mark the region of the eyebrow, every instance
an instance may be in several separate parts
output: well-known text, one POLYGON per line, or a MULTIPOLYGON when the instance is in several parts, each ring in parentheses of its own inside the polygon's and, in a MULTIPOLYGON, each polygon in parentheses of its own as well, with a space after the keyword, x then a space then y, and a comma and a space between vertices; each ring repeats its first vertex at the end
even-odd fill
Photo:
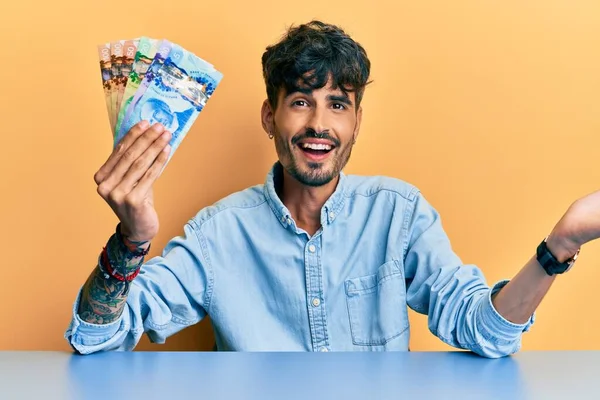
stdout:
MULTIPOLYGON (((349 97, 345 94, 341 94, 343 95, 329 95, 327 96, 327 100, 331 102, 339 102, 345 104, 349 106, 353 106, 353 104, 349 97)), ((297 93, 299 93, 307 95, 311 95, 313 91, 313 89, 309 89, 299 88, 297 89, 292 91, 285 97, 287 98, 297 93)))
POLYGON ((328 101, 340 102, 345 104, 349 106, 353 106, 352 102, 348 96, 346 95, 328 95, 327 97, 328 101))

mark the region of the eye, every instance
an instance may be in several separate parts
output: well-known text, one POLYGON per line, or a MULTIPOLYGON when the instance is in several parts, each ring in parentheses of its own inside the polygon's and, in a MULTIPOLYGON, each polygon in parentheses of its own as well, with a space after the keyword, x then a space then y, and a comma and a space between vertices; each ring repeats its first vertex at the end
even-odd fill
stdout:
POLYGON ((302 100, 296 100, 292 102, 292 106, 303 107, 308 105, 308 103, 306 101, 302 100))
POLYGON ((332 107, 336 110, 345 110, 346 108, 347 107, 343 104, 341 103, 333 103, 332 107))

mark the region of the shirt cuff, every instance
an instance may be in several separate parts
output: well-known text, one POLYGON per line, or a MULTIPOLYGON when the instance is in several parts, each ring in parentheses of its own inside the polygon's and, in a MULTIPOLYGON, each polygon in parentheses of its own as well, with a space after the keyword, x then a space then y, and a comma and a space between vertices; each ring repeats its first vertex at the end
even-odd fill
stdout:
POLYGON ((78 310, 81 297, 82 288, 81 287, 73 305, 71 322, 64 336, 76 350, 82 353, 87 353, 90 351, 85 347, 92 346, 96 346, 107 341, 117 333, 122 323, 122 315, 116 320, 107 324, 94 324, 82 320, 78 314, 78 310))
POLYGON ((521 324, 517 324, 509 321, 499 314, 492 302, 492 296, 505 286, 510 280, 504 280, 495 284, 489 292, 486 301, 483 300, 479 313, 483 337, 490 341, 499 344, 507 344, 519 339, 523 332, 528 332, 535 321, 535 312, 526 323, 521 324))

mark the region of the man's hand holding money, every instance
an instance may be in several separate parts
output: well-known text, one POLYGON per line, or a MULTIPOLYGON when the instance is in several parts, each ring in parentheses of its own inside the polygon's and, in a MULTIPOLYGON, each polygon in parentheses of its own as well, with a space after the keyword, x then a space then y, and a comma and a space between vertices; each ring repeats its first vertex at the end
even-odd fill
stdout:
POLYGON ((121 222, 121 233, 131 241, 142 242, 151 241, 157 233, 159 228, 158 216, 154 208, 152 186, 162 171, 169 157, 171 133, 160 124, 149 126, 148 121, 142 121, 134 126, 124 137, 115 148, 107 160, 94 176, 95 181, 98 186, 97 190, 101 197, 109 204, 121 222))

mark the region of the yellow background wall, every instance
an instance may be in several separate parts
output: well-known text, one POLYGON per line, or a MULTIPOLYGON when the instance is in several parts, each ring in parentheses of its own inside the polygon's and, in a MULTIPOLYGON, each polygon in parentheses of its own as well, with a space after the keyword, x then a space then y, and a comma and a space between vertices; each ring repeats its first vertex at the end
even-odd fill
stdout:
MULTIPOLYGON (((265 46, 277 40, 288 25, 318 18, 341 25, 365 46, 372 61, 374 82, 365 95, 362 131, 346 173, 391 175, 416 184, 441 213, 445 227, 462 261, 480 265, 490 283, 515 275, 573 200, 600 187, 600 171, 598 167, 600 67, 600 4, 596 1, 397 1, 289 2, 258 0, 172 3, 150 0, 144 2, 59 0, 48 2, 25 0, 5 4, 0 15, 0 115, 0 244, 1 248, 0 349, 69 350, 62 336, 68 323, 72 301, 117 222, 110 209, 96 193, 92 175, 111 152, 111 138, 102 91, 95 44, 144 35, 172 40, 211 62, 224 73, 224 79, 154 189, 162 230, 153 245, 153 256, 201 208, 234 191, 262 182, 275 157, 273 145, 260 128, 259 110, 265 93, 259 61, 265 46)), ((557 282, 539 309, 536 325, 524 338, 524 350, 599 349, 600 314, 595 306, 600 275, 600 244, 585 245, 575 269, 557 282)), ((213 341, 208 320, 173 337, 164 346, 150 345, 145 338, 139 349, 211 349, 213 341)), ((427 331, 426 317, 412 314, 412 350, 439 350, 448 348, 427 331)))

